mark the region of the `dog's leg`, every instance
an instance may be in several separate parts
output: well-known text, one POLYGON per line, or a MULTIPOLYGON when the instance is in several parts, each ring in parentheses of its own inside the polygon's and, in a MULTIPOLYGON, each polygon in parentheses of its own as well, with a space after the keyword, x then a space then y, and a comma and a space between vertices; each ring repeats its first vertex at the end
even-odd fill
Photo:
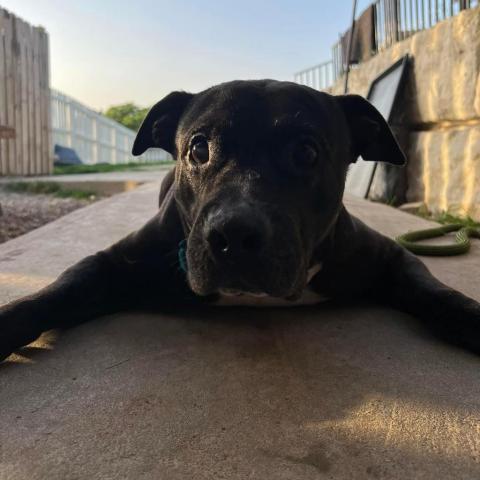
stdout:
POLYGON ((373 230, 354 217, 343 214, 339 222, 332 248, 326 259, 324 267, 313 281, 313 286, 317 292, 342 302, 347 298, 368 298, 408 313, 422 321, 433 332, 447 341, 480 353, 480 303, 445 285, 432 275, 422 261, 392 240, 373 230))
POLYGON ((149 302, 163 303, 181 295, 186 289, 184 285, 184 275, 177 273, 176 243, 183 237, 175 206, 171 199, 167 199, 158 214, 140 230, 122 240, 108 249, 86 258, 67 270, 53 283, 37 293, 0 307, 0 359, 4 358, 16 349, 31 342, 46 330, 71 326, 101 315, 149 302))
POLYGON ((434 277, 420 260, 408 251, 393 243, 390 250, 391 254, 387 258, 387 263, 385 273, 381 282, 381 298, 385 298, 392 306, 422 320, 432 332, 449 342, 468 349, 480 354, 480 304, 459 292, 447 286, 434 277))
POLYGON ((61 326, 69 326, 113 310, 124 301, 124 292, 120 292, 118 281, 118 273, 106 254, 98 253, 83 260, 66 271, 53 283, 35 294, 17 300, 0 308, 0 360, 9 355, 12 351, 33 341, 44 331, 61 326), (115 289, 119 292, 119 300, 115 300, 115 289))

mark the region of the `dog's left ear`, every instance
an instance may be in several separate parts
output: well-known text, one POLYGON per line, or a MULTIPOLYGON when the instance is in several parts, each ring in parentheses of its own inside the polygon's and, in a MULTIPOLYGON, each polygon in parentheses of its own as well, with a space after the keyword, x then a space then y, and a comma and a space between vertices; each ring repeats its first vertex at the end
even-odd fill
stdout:
POLYGON ((175 135, 180 118, 194 94, 178 91, 171 93, 155 104, 150 110, 141 125, 134 142, 132 152, 134 156, 140 155, 145 152, 148 148, 153 147, 161 148, 174 155, 175 147, 175 135))
POLYGON ((358 95, 342 95, 335 97, 342 108, 349 126, 353 145, 354 160, 355 162, 360 154, 364 160, 368 160, 380 162, 387 162, 396 165, 404 165, 406 161, 405 155, 396 140, 388 124, 380 113, 369 101, 358 95))

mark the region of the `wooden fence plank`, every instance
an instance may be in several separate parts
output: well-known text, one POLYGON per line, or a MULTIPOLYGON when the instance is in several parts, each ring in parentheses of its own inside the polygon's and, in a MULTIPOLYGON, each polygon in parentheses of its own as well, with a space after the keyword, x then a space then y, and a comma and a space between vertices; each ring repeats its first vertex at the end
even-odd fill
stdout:
MULTIPOLYGON (((14 103, 15 95, 14 86, 15 82, 13 53, 12 51, 13 29, 13 16, 5 12, 5 43, 6 47, 5 56, 6 54, 5 61, 7 75, 6 90, 6 97, 8 102, 7 107, 7 124, 15 129, 15 114, 14 103)), ((7 149, 8 161, 6 174, 13 174, 15 163, 17 141, 12 141, 7 143, 7 149)))
POLYGON ((50 96, 49 43, 48 35, 44 29, 39 30, 41 40, 40 45, 40 104, 41 112, 42 158, 42 170, 46 173, 51 173, 53 170, 53 157, 51 143, 51 103, 50 96))
POLYGON ((35 148, 35 121, 34 98, 34 63, 33 59, 34 51, 34 42, 33 29, 30 25, 25 24, 28 35, 26 38, 25 52, 27 59, 27 74, 28 78, 27 89, 28 115, 28 174, 32 176, 35 172, 36 153, 35 148))
POLYGON ((17 18, 17 36, 19 44, 19 64, 20 66, 18 74, 21 79, 20 103, 21 105, 20 110, 22 129, 22 141, 21 148, 22 152, 21 165, 21 175, 28 175, 29 151, 29 122, 28 99, 28 88, 29 80, 28 57, 27 53, 28 45, 28 27, 22 20, 17 18))
MULTIPOLYGON (((5 57, 4 20, 4 16, 2 11, 0 11, 0 129, 3 127, 8 128, 6 116, 7 103, 6 94, 6 80, 5 57)), ((7 139, 2 137, 0 133, 0 176, 5 172, 8 163, 7 152, 7 139)))
MULTIPOLYGON (((5 118, 7 126, 15 128, 13 93, 13 76, 12 51, 11 47, 12 43, 12 17, 7 12, 3 12, 3 26, 4 36, 5 56, 4 60, 5 80, 5 95, 6 101, 5 118)), ((5 174, 9 174, 15 162, 15 150, 16 142, 10 141, 6 145, 6 151, 5 174)))
POLYGON ((33 166, 33 172, 42 172, 42 152, 41 129, 41 118, 40 111, 41 113, 40 100, 40 67, 39 62, 40 44, 41 38, 38 29, 33 29, 32 33, 33 37, 33 72, 32 76, 33 80, 33 110, 34 134, 35 141, 34 148, 35 156, 33 166))
POLYGON ((22 75, 23 64, 22 63, 21 40, 21 27, 20 20, 16 17, 12 16, 12 66, 14 82, 13 81, 14 103, 14 117, 16 133, 16 153, 13 166, 11 166, 13 175, 23 175, 23 161, 24 127, 22 111, 22 92, 24 85, 26 79, 22 75))

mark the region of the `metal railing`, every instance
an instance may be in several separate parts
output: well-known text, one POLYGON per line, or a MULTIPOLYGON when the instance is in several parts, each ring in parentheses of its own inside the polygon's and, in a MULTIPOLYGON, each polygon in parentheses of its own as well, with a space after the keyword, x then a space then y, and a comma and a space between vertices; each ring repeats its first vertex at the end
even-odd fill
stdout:
MULTIPOLYGON (((480 0, 377 0, 372 3, 374 10, 374 27, 375 45, 372 54, 373 55, 409 37, 418 32, 432 27, 438 23, 457 14, 463 10, 480 6, 480 0)), ((346 70, 347 62, 345 51, 340 40, 332 46, 332 59, 294 74, 294 81, 320 90, 325 89, 333 85, 336 81, 346 70)))
POLYGON ((457 15, 460 11, 478 6, 479 0, 378 0, 374 2, 375 12, 375 27, 376 49, 377 52, 392 45, 397 42, 405 39, 418 32, 432 27, 438 23, 453 16, 457 15))
POLYGON ((306 85, 319 90, 323 90, 333 84, 334 80, 334 64, 332 60, 324 62, 299 72, 295 73, 294 78, 295 82, 301 84, 306 85))
POLYGON ((152 149, 137 157, 132 156, 131 150, 136 133, 120 124, 88 108, 70 97, 55 90, 51 90, 51 112, 53 145, 57 144, 74 149, 82 161, 87 164, 106 163, 115 164, 133 162, 144 162, 165 161, 170 159, 170 155, 162 149, 152 149))

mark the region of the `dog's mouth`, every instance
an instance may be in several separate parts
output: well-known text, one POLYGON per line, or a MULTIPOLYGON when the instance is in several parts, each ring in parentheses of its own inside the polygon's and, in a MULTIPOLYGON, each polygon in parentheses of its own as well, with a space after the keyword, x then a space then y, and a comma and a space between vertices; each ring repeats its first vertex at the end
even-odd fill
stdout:
MULTIPOLYGON (((226 297, 244 297, 261 298, 272 297, 273 295, 261 290, 248 290, 229 288, 219 288, 218 291, 219 294, 226 297)), ((310 267, 307 273, 307 277, 305 283, 305 288, 315 275, 320 271, 322 267, 322 263, 318 263, 310 267)), ((298 295, 292 293, 283 297, 287 300, 295 300, 298 295)))
POLYGON ((304 282, 302 282, 299 275, 289 275, 279 279, 265 273, 261 281, 247 280, 243 277, 232 276, 218 273, 213 271, 203 272, 199 274, 189 271, 188 280, 190 286, 193 291, 199 295, 204 296, 214 294, 219 294, 226 297, 247 297, 258 298, 271 297, 288 299, 292 298, 294 299, 300 295, 304 287, 304 282))
POLYGON ((229 288, 225 289, 219 289, 218 292, 220 295, 230 297, 234 297, 247 296, 257 298, 262 298, 270 296, 267 293, 263 292, 255 292, 245 291, 233 289, 227 289, 229 288))
POLYGON ((194 264, 188 271, 187 279, 191 289, 200 296, 205 296, 217 294, 223 297, 236 297, 260 299, 267 297, 294 301, 301 297, 304 290, 312 278, 320 269, 321 265, 316 265, 307 270, 302 262, 294 268, 290 264, 290 268, 282 263, 273 265, 269 268, 262 268, 253 272, 245 271, 241 274, 224 268, 219 269, 205 261, 199 270, 194 264))
POLYGON ((286 298, 293 294, 293 285, 289 282, 282 285, 275 284, 267 274, 263 274, 256 282, 256 279, 241 277, 234 275, 212 275, 207 281, 213 288, 214 292, 226 297, 239 297, 262 298, 267 297, 286 298))

